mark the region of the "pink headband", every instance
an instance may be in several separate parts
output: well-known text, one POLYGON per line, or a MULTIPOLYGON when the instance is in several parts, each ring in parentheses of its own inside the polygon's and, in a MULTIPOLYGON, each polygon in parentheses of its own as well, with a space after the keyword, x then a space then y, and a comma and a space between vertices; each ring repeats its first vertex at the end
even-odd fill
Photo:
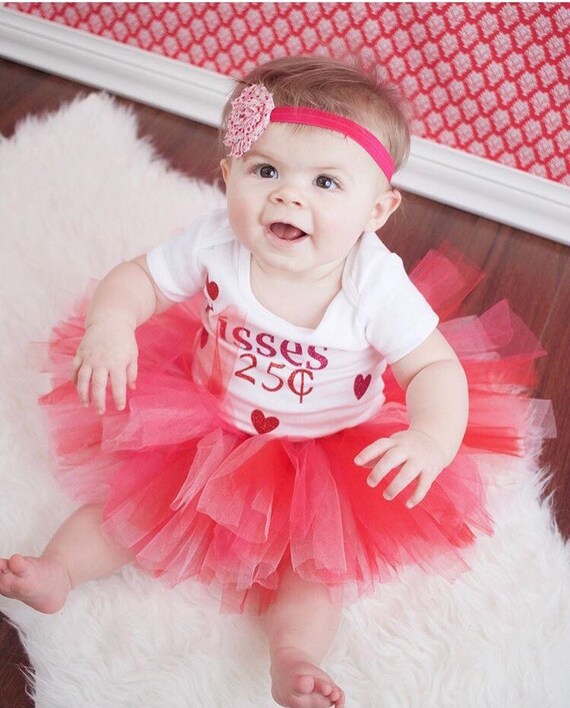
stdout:
POLYGON ((227 121, 227 128, 223 143, 230 148, 230 157, 240 157, 250 149, 254 142, 258 140, 267 128, 270 122, 280 122, 309 125, 337 131, 352 139, 365 149, 382 171, 389 182, 395 170, 395 165, 388 151, 376 136, 359 124, 347 118, 317 109, 302 107, 275 106, 272 95, 263 84, 255 84, 246 88, 232 103, 232 109, 227 121))

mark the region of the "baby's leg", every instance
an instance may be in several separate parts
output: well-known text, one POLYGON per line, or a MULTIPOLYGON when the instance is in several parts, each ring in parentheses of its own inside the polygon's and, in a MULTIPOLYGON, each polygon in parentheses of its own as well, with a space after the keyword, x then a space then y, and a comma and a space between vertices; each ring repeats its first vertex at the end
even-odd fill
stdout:
POLYGON ((332 705, 341 708, 344 704, 344 693, 319 666, 334 638, 340 621, 342 609, 340 605, 332 602, 325 586, 301 580, 290 568, 282 579, 274 602, 267 612, 266 621, 271 661, 272 695, 279 705, 295 708, 327 708, 332 705))
POLYGON ((104 576, 120 568, 132 560, 132 553, 116 545, 102 529, 102 507, 98 505, 88 505, 82 507, 69 517, 58 530, 48 544, 40 557, 13 556, 9 559, 0 559, 0 594, 21 600, 35 609, 45 613, 55 613, 62 608, 71 589, 88 580, 104 576))

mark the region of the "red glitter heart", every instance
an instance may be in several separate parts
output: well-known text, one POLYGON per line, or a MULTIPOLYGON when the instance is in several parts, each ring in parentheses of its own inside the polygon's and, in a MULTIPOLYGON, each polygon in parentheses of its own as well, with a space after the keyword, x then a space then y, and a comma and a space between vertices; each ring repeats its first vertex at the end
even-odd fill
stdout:
POLYGON ((359 401, 364 395, 368 389, 370 385, 372 378, 371 374, 369 374, 365 377, 360 374, 355 377, 354 384, 354 394, 359 401))
POLYGON ((280 422, 277 417, 271 416, 266 417, 264 413, 260 409, 256 409, 252 412, 251 417, 252 423, 258 433, 262 434, 270 432, 277 428, 280 422))
POLYGON ((209 296, 212 300, 216 300, 219 294, 219 287, 215 281, 211 281, 207 278, 206 288, 209 296))

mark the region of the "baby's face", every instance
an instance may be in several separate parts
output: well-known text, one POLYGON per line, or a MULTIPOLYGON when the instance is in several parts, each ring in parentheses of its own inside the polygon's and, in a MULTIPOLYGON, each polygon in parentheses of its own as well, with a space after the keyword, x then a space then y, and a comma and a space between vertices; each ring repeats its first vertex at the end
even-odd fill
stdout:
POLYGON ((300 273, 322 270, 341 263, 364 231, 376 231, 399 205, 399 194, 391 190, 385 177, 372 159, 362 147, 342 134, 319 128, 272 123, 261 137, 243 157, 222 161, 222 170, 227 187, 229 218, 237 238, 250 250, 261 265, 300 273))

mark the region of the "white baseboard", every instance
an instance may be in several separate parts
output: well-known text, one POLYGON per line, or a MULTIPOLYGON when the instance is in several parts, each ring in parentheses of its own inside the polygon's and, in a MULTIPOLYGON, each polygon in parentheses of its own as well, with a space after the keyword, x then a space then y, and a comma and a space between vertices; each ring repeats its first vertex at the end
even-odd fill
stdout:
MULTIPOLYGON (((219 125, 223 105, 233 85, 232 80, 227 77, 152 53, 15 11, 0 7, 0 56, 56 74, 214 126, 219 125)), ((429 198, 544 237, 570 245, 570 188, 515 169, 419 138, 413 138, 411 154, 407 164, 394 181, 397 187, 429 198)))
POLYGON ((410 158, 398 177, 399 186, 411 192, 549 239, 570 245, 570 187, 548 180, 463 152, 423 139, 413 137, 410 158))
POLYGON ((229 78, 153 53, 16 11, 0 7, 0 55, 21 63, 169 111, 212 126, 219 126, 223 104, 234 84, 229 78))

